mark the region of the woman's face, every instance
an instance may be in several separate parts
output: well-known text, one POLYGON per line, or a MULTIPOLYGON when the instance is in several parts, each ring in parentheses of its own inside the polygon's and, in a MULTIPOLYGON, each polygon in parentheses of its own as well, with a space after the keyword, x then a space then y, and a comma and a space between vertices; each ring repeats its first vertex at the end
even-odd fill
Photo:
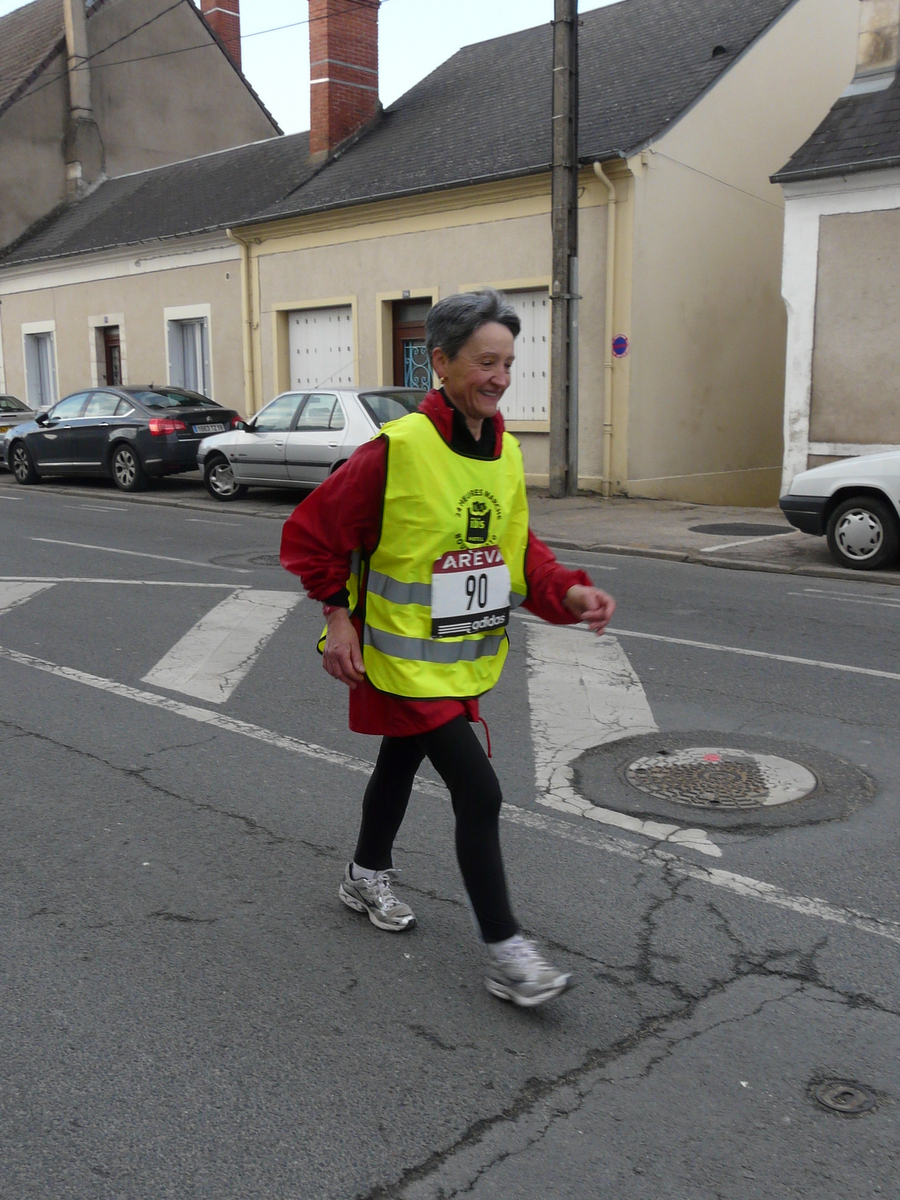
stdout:
POLYGON ((510 383, 510 373, 514 357, 514 338, 509 329, 498 323, 487 323, 476 330, 452 360, 448 359, 441 348, 436 348, 433 355, 434 367, 443 382, 444 390, 451 401, 469 421, 490 419, 495 415, 500 401, 510 383))

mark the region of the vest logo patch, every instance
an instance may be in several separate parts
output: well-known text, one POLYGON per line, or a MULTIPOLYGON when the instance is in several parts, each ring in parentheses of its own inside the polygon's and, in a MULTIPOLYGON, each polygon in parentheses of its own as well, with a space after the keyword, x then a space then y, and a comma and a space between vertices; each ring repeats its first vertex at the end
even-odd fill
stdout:
POLYGON ((490 540, 497 541, 497 525, 501 523, 503 515, 499 502, 493 494, 485 489, 475 488, 467 492, 460 500, 456 508, 455 514, 459 522, 455 536, 456 544, 462 549, 474 546, 483 546, 490 540))

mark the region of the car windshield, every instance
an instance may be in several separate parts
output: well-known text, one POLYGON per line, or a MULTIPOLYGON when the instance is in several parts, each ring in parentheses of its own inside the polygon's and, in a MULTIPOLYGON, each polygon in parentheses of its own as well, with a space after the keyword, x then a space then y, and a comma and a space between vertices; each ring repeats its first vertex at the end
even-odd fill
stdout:
POLYGON ((144 406, 153 409, 191 408, 206 407, 221 407, 213 401, 197 393, 182 389, 174 388, 139 390, 128 393, 144 406))
POLYGON ((394 392, 360 393, 359 399, 376 424, 380 427, 387 422, 397 419, 416 411, 424 398, 426 392, 398 390, 394 392))
POLYGON ((14 397, 10 396, 0 396, 0 412, 18 412, 29 411, 27 406, 14 397))

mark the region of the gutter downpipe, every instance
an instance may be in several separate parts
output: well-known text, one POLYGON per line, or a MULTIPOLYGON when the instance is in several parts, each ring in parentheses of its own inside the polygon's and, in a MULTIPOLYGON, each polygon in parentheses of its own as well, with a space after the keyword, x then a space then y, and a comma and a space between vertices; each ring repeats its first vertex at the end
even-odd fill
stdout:
POLYGON ((603 424, 602 429, 602 464, 601 495, 608 498, 611 494, 613 411, 612 387, 613 383, 613 358, 612 351, 614 308, 616 289, 615 256, 616 236, 616 215, 617 195, 614 185, 605 174, 601 163, 595 160, 593 167, 595 175, 607 190, 606 295, 605 299, 603 424))
POLYGON ((228 227, 224 232, 230 240, 239 246, 241 254, 241 282, 242 331, 245 407, 247 418, 253 414, 254 384, 253 338, 253 320, 251 260, 249 243, 228 227))

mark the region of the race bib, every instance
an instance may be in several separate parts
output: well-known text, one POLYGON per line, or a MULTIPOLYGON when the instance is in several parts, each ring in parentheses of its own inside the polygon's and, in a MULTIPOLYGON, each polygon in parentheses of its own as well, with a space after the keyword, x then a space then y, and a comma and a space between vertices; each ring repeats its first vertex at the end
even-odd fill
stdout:
POLYGON ((448 552, 434 563, 431 588, 432 638, 453 637, 487 631, 506 626, 509 622, 511 581, 509 571, 498 546, 489 546, 481 549, 448 552))

